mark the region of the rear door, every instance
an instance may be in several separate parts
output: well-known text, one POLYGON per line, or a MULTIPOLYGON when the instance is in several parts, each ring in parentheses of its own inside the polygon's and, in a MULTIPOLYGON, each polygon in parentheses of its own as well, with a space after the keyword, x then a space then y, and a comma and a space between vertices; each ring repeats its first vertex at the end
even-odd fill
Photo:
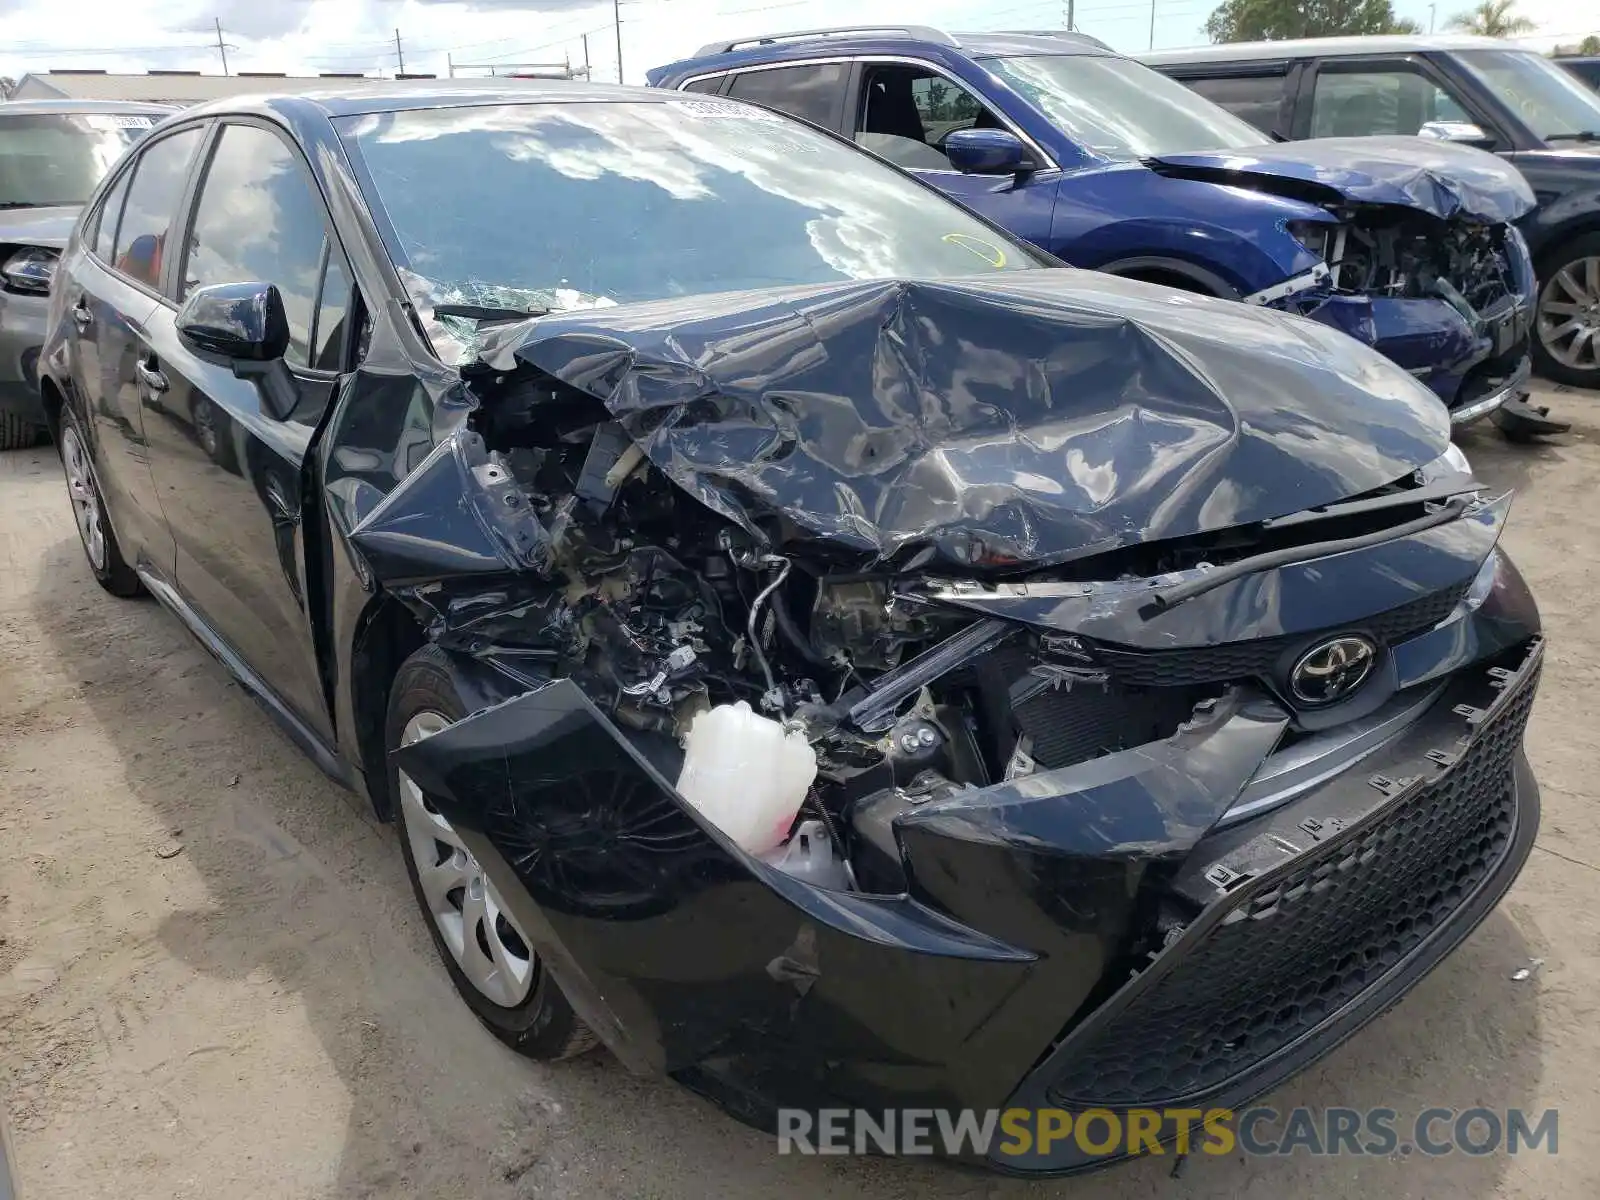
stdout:
POLYGON ((1281 61, 1249 62, 1168 71, 1173 77, 1198 94, 1253 125, 1267 135, 1288 138, 1293 125, 1294 103, 1299 65, 1281 61))
POLYGON ((284 420, 266 409, 258 381, 235 377, 230 363, 192 351, 178 336, 174 310, 164 308, 150 321, 150 354, 145 362, 167 418, 161 436, 152 435, 152 460, 161 503, 176 540, 176 577, 178 590, 266 687, 312 730, 328 741, 332 731, 308 613, 306 457, 312 438, 327 408, 348 347, 347 318, 353 302, 350 272, 307 163, 285 135, 267 124, 239 120, 219 126, 199 181, 188 224, 185 256, 171 283, 178 303, 198 287, 225 283, 262 282, 278 287, 289 319, 291 342, 286 358, 298 403, 284 420))
POLYGON ((159 312, 170 318, 170 304, 160 292, 170 233, 198 155, 205 127, 192 125, 147 143, 106 194, 94 239, 66 282, 66 309, 73 331, 75 375, 94 441, 97 473, 117 536, 129 560, 170 579, 174 570, 174 545, 150 474, 149 429, 160 421, 159 398, 147 388, 141 365, 149 350, 149 329, 159 312))

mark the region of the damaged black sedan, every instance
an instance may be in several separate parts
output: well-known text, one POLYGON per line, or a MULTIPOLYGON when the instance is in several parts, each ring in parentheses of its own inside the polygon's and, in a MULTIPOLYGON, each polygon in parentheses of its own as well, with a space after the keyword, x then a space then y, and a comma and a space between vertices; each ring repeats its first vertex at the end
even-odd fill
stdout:
MULTIPOLYGON (((1523 865, 1538 825, 1538 796, 1521 745, 1543 653, 1535 602, 1499 543, 1511 500, 1476 481, 1430 391, 1368 347, 1299 317, 1063 268, 851 145, 730 100, 561 84, 495 91, 476 86, 224 102, 169 119, 102 185, 59 265, 42 380, 90 568, 115 594, 154 593, 206 643, 319 762, 390 818, 446 968, 468 1006, 512 1048, 555 1059, 602 1041, 631 1069, 669 1074, 748 1121, 772 1126, 779 1109, 1204 1108, 1241 1105, 1320 1056, 1402 995, 1488 913, 1523 865)), ((1064 1144, 990 1164, 1021 1173, 1067 1172, 1105 1162, 1064 1144)))

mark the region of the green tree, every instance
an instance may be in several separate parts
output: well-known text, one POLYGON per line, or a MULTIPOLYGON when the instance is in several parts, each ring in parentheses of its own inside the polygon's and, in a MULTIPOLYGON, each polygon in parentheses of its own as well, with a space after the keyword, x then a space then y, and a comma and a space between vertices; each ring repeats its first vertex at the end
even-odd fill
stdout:
POLYGON ((1226 0, 1207 18, 1206 33, 1214 43, 1328 36, 1410 33, 1422 32, 1416 22, 1395 17, 1391 0, 1226 0))
POLYGON ((1471 10, 1457 14, 1450 22, 1451 27, 1469 33, 1490 37, 1506 37, 1533 32, 1537 27, 1534 21, 1514 12, 1516 0, 1480 0, 1479 4, 1471 10))
POLYGON ((1585 55, 1600 55, 1600 34, 1593 34, 1584 38, 1577 49, 1579 53, 1585 55))

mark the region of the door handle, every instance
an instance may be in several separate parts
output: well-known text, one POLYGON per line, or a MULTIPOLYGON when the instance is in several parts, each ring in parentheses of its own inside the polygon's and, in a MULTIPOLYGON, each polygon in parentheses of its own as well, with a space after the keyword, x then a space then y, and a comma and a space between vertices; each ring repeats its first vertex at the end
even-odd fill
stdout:
POLYGON ((135 367, 139 379, 151 392, 164 392, 170 387, 167 377, 160 371, 151 366, 144 360, 138 360, 135 367))
POLYGON ((72 318, 80 330, 85 330, 92 322, 92 313, 85 298, 80 297, 71 310, 72 318))

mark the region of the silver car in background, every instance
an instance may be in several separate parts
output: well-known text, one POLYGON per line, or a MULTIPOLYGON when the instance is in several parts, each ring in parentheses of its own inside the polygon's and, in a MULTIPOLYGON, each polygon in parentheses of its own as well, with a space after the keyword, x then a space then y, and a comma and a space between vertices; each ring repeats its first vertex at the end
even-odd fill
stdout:
POLYGON ((44 339, 49 287, 57 256, 69 237, 82 205, 125 150, 175 109, 165 106, 124 102, 63 100, 0 102, 0 451, 33 444, 45 428, 37 385, 37 358, 44 339))

